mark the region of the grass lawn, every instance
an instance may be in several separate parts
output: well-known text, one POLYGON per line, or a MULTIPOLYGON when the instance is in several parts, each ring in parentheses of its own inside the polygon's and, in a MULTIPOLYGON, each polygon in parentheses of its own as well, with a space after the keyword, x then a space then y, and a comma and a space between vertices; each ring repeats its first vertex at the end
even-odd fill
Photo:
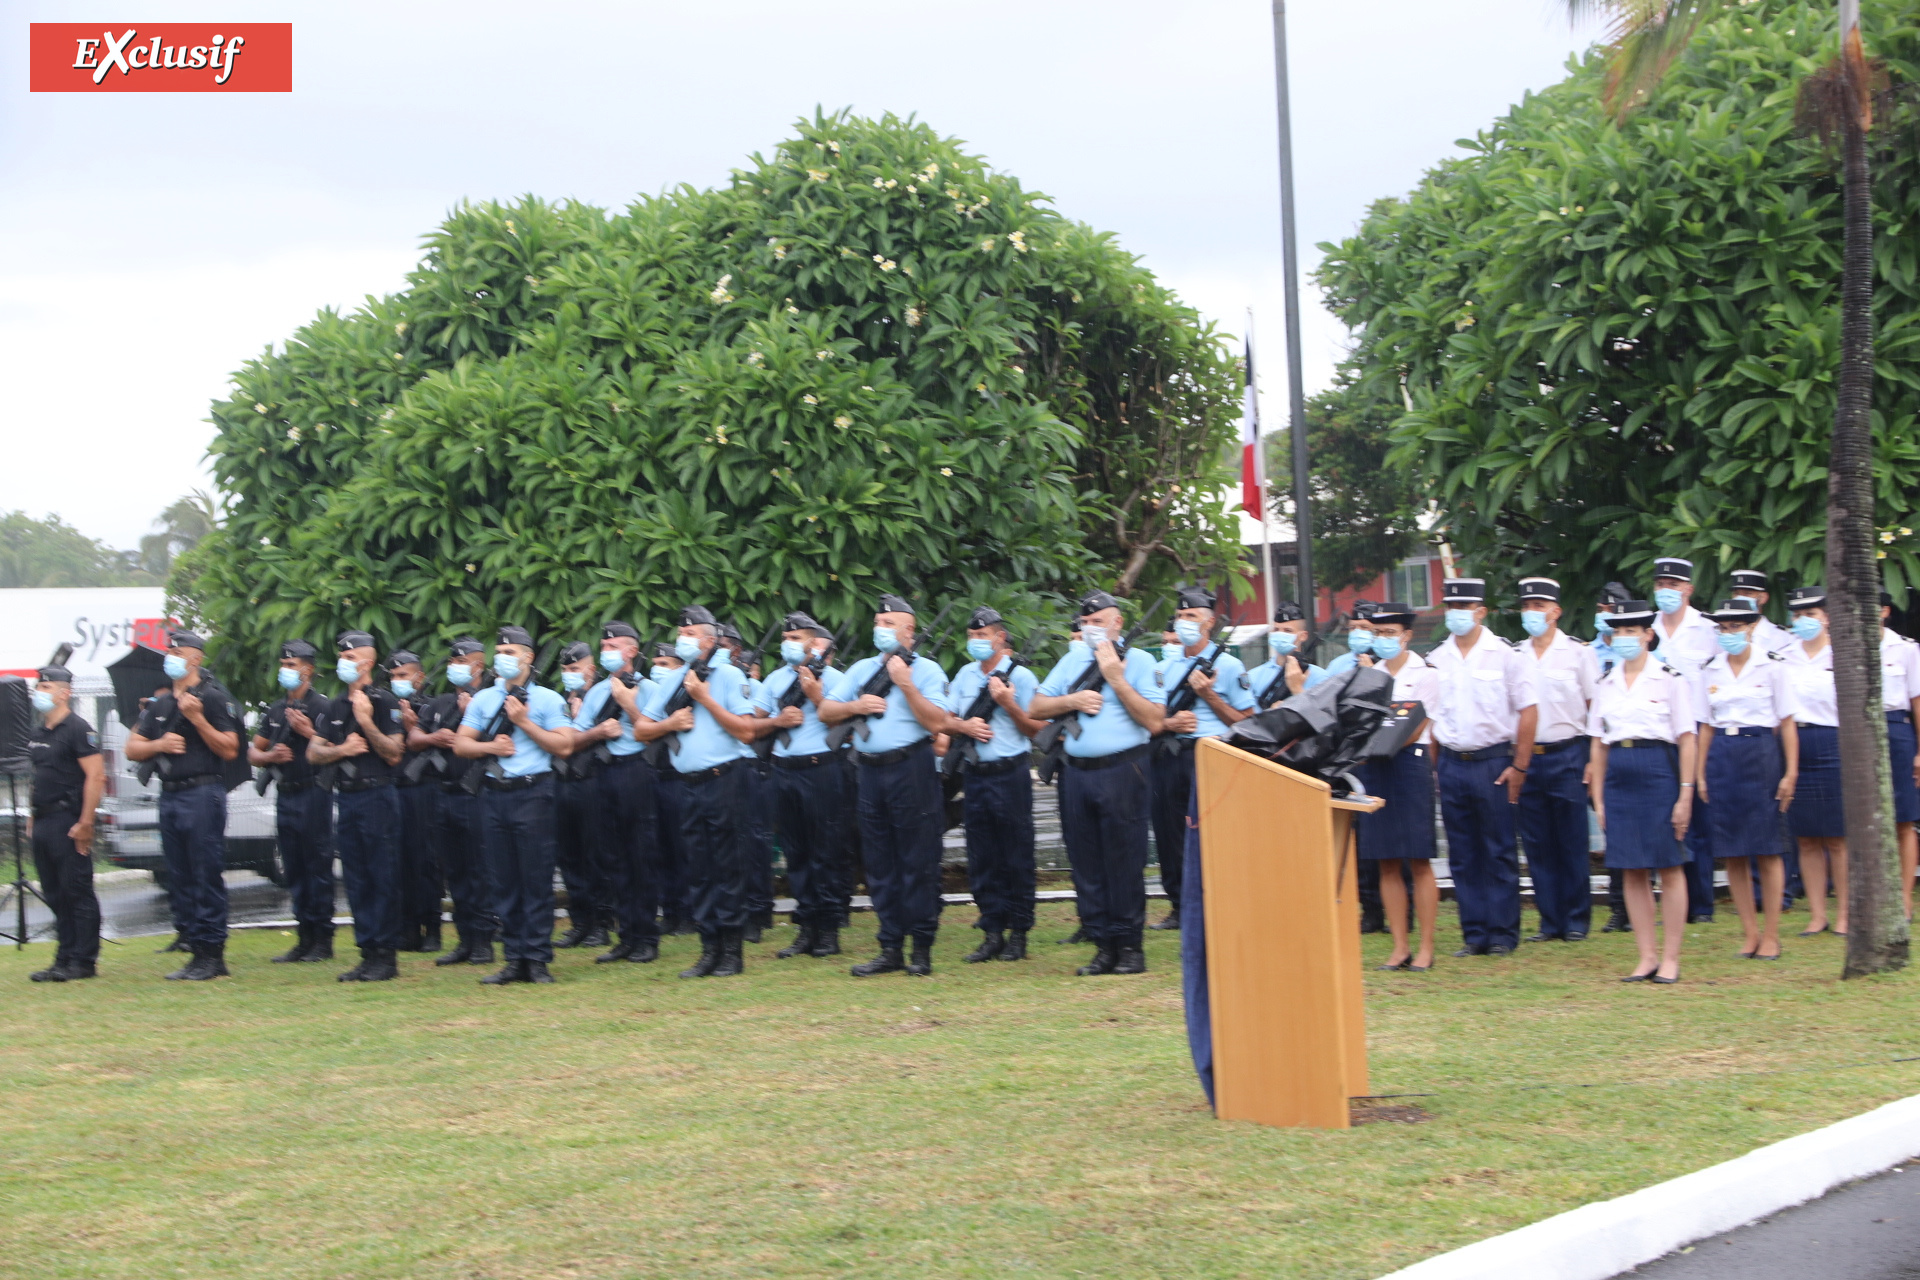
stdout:
MULTIPOLYGON (((1908 975, 1840 984, 1838 939, 1792 940, 1781 964, 1738 961, 1733 922, 1692 928, 1681 986, 1620 986, 1632 952, 1627 935, 1525 947, 1516 958, 1444 959, 1430 975, 1367 973, 1374 1091, 1417 1094, 1432 1119, 1327 1133, 1216 1123, 1203 1106, 1184 1053, 1175 935, 1151 934, 1148 976, 1076 980, 1086 949, 1053 946, 1072 926, 1066 908, 1046 908, 1031 963, 962 966, 971 910, 950 911, 932 979, 849 979, 842 963, 771 959, 787 928, 752 949, 744 978, 678 982, 694 940, 673 938, 659 965, 605 967, 563 951, 555 987, 480 988, 477 971, 404 956, 400 982, 338 986, 335 965, 269 966, 282 934, 236 934, 231 979, 205 985, 158 982, 177 961, 143 938, 108 947, 99 981, 29 986, 50 947, 0 953, 0 1054, 8 1104, 0 1128, 0 1272, 10 1277, 356 1277, 1156 1276, 1371 1277, 1445 1248, 1686 1172, 1919 1090, 1920 1026, 1920 983, 1908 975)), ((1368 938, 1368 964, 1384 958, 1384 938, 1368 938)))

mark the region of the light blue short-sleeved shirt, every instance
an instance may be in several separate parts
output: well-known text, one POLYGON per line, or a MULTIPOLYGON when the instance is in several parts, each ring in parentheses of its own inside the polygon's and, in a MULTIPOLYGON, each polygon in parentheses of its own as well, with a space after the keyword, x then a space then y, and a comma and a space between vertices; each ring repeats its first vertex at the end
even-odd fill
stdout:
MULTIPOLYGON (((866 754, 877 754, 903 748, 928 739, 930 735, 914 716, 903 691, 895 685, 886 696, 887 708, 884 714, 864 723, 869 732, 864 737, 856 727, 853 739, 855 749, 866 754)), ((941 707, 946 705, 947 680, 943 669, 930 659, 915 655, 910 672, 914 685, 928 700, 941 707)), ((827 693, 827 698, 840 702, 855 701, 870 678, 879 671, 882 659, 876 656, 863 659, 853 665, 827 693)))
MULTIPOLYGON (((783 745, 777 733, 773 738, 772 754, 777 757, 818 755, 828 752, 827 726, 820 720, 817 709, 809 698, 802 696, 798 704, 803 716, 802 726, 786 731, 787 740, 783 745)), ((779 715, 781 700, 797 680, 797 668, 784 663, 762 681, 753 705, 770 716, 779 715)), ((829 665, 820 675, 823 691, 835 688, 841 672, 829 665)))
MULTIPOLYGON (((976 743, 978 759, 984 762, 999 760, 1029 752, 1031 744, 1015 725, 1011 715, 997 703, 993 703, 987 721, 993 735, 989 741, 976 743)), ((977 662, 967 662, 955 676, 950 686, 947 707, 954 716, 963 717, 972 709, 989 677, 977 662)), ((1013 668, 1009 676, 1016 704, 1026 711, 1039 685, 1039 680, 1030 669, 1023 665, 1013 668)), ((1003 654, 993 670, 1006 673, 1011 663, 1011 656, 1003 654)))
MULTIPOLYGON (((585 692, 578 712, 571 723, 576 730, 585 731, 594 727, 602 711, 611 698, 612 678, 599 680, 585 692)), ((623 711, 617 716, 624 733, 604 742, 614 756, 631 755, 643 751, 646 745, 633 738, 631 718, 623 711)), ((643 679, 635 688, 637 704, 644 708, 651 687, 643 679)))
MULTIPOLYGON (((694 722, 691 729, 669 735, 668 742, 678 742, 678 751, 669 748, 669 761, 678 773, 694 773, 753 755, 751 747, 730 735, 707 708, 696 702, 691 705, 694 722)), ((751 716, 751 704, 745 695, 746 675, 730 664, 713 664, 706 679, 714 700, 730 714, 751 716)), ((642 712, 648 719, 658 721, 668 718, 664 708, 683 683, 688 667, 682 666, 654 684, 650 697, 642 703, 642 712)))
MULTIPOLYGON (((1281 665, 1270 659, 1247 672, 1249 688, 1255 700, 1255 707, 1281 672, 1281 665)), ((1314 687, 1331 676, 1329 670, 1314 664, 1307 664, 1303 692, 1314 687)))
MULTIPOLYGON (((1102 708, 1098 714, 1074 713, 1082 732, 1064 735, 1066 754, 1079 758, 1095 758, 1115 754, 1149 742, 1149 731, 1133 719, 1116 693, 1109 687, 1102 689, 1102 708)), ((1164 705, 1166 692, 1157 679, 1159 664, 1144 650, 1129 647, 1125 655, 1123 673, 1128 684, 1150 702, 1164 705)), ((1040 685, 1036 693, 1051 697, 1066 696, 1074 683, 1095 661, 1093 649, 1074 647, 1054 667, 1040 685)))
MULTIPOLYGON (((1254 697, 1244 664, 1233 654, 1220 651, 1213 670, 1214 691, 1233 709, 1249 713, 1255 709, 1254 697)), ((1168 699, 1185 683, 1189 674, 1206 656, 1209 651, 1217 651, 1218 646, 1211 645, 1192 657, 1184 655, 1161 663, 1157 676, 1168 699)), ((1213 737, 1225 736, 1230 727, 1221 721, 1206 699, 1195 694, 1191 709, 1196 717, 1196 732, 1179 735, 1184 738, 1213 737)))
MULTIPOLYGON (((501 759, 504 774, 511 779, 551 772, 553 758, 523 729, 509 721, 507 725, 515 747, 514 755, 501 759)), ((532 723, 545 730, 557 730, 571 726, 565 699, 553 689, 533 685, 528 690, 528 706, 532 723)), ((506 695, 506 684, 497 683, 471 697, 461 727, 474 727, 482 736, 491 727, 506 695)), ((477 761, 477 767, 484 767, 486 761, 477 761)))

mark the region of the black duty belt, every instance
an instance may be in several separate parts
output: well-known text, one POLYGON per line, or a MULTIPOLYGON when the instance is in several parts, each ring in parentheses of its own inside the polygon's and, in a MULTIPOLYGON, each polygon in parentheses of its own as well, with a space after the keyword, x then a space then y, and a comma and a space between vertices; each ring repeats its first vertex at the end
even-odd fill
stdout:
POLYGON ((1096 757, 1081 757, 1070 755, 1064 757, 1068 765, 1081 771, 1094 771, 1122 765, 1144 757, 1149 749, 1149 743, 1140 745, 1114 754, 1096 757))
POLYGON ((1010 773, 1018 769, 1031 767, 1031 758, 1029 753, 1024 752, 992 761, 981 761, 968 764, 965 774, 975 776, 995 776, 1010 773))
POLYGON ((678 773, 680 778, 687 783, 696 785, 706 783, 726 775, 734 769, 747 761, 743 759, 736 759, 725 763, 696 771, 678 773))
POLYGON ((37 818, 58 815, 72 814, 77 818, 79 811, 79 800, 73 797, 61 797, 53 800, 34 803, 32 809, 33 816, 37 818))
POLYGON ((177 779, 164 780, 161 785, 164 793, 176 793, 223 781, 223 775, 218 773, 209 773, 177 779))
POLYGON ((861 765, 883 766, 901 762, 917 752, 930 749, 928 742, 924 739, 908 746, 884 752, 870 753, 855 751, 856 759, 861 765))
POLYGON ((1913 723, 1913 718, 1911 710, 1888 710, 1886 714, 1887 723, 1913 723))
POLYGON ((1438 748, 1443 756, 1462 762, 1472 763, 1502 757, 1511 757, 1513 750, 1513 744, 1509 742, 1469 751, 1461 751, 1445 747, 1438 748))
POLYGON ((1576 745, 1586 743, 1589 739, 1584 735, 1578 735, 1569 738, 1549 743, 1535 743, 1532 750, 1534 756, 1540 756, 1554 753, 1576 745))
POLYGON ((625 754, 612 754, 610 760, 600 766, 605 769, 610 769, 641 764, 645 754, 641 752, 632 752, 625 754))
POLYGON ((281 780, 275 782, 276 791, 277 795, 289 795, 301 793, 312 789, 316 784, 310 779, 306 781, 291 783, 281 780))
POLYGON ((483 776, 483 785, 491 791, 510 792, 530 788, 543 779, 550 777, 547 773, 524 775, 525 776, 499 778, 491 776, 483 776))
POLYGON ((1661 739, 1641 738, 1637 739, 1625 739, 1609 744, 1611 749, 1625 749, 1674 748, 1675 744, 1661 739))
POLYGON ((360 793, 394 785, 390 777, 362 779, 344 780, 335 783, 336 793, 360 793))
POLYGON ((774 766, 787 770, 796 771, 811 769, 832 762, 834 757, 832 752, 827 752, 808 755, 772 756, 771 761, 774 766))
POLYGON ((1775 731, 1772 727, 1740 726, 1731 728, 1715 729, 1715 733, 1721 736, 1734 737, 1755 737, 1772 736, 1775 731))

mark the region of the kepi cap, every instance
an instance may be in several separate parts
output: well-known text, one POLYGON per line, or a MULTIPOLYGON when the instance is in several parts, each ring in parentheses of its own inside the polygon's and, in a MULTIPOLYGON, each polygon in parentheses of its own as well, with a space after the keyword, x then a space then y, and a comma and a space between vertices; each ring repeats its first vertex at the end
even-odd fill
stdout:
POLYGON ((1652 627, 1658 613, 1650 602, 1642 600, 1625 600, 1617 605, 1609 620, 1611 627, 1636 626, 1652 627))
POLYGON ((1748 622, 1757 621, 1761 615, 1755 601, 1742 597, 1736 597, 1721 602, 1719 607, 1706 615, 1713 622, 1748 622))
POLYGON ((1485 580, 1481 578, 1451 578, 1443 581, 1442 602, 1457 603, 1484 604, 1486 600, 1486 587, 1485 580))
POLYGON ((1518 583, 1520 601, 1541 600, 1556 603, 1560 602, 1560 584, 1555 580, 1543 577, 1522 578, 1518 583))
POLYGON ((1768 578, 1765 573, 1751 569, 1733 570, 1729 577, 1730 586, 1735 590, 1768 591, 1768 578))
POLYGON ((1416 612, 1411 605, 1405 602, 1388 602, 1376 605, 1369 620, 1376 624, 1413 625, 1417 617, 1416 612))
POLYGON ((1689 582, 1693 581, 1694 565, 1691 560, 1675 557, 1662 557, 1655 560, 1653 577, 1658 578, 1667 578, 1689 582))
POLYGON ((1812 586, 1802 586, 1790 590, 1787 594, 1787 605, 1790 611, 1818 607, 1824 608, 1827 598, 1824 587, 1812 586))

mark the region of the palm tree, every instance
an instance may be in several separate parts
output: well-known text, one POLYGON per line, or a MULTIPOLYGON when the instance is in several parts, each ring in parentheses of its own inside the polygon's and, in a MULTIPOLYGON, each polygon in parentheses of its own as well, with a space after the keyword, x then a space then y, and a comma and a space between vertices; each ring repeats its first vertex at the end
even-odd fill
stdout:
MULTIPOLYGON (((1843 186, 1843 257, 1840 306, 1841 348, 1829 471, 1826 579, 1838 707, 1845 817, 1849 839, 1850 930, 1844 978, 1905 967, 1909 932, 1900 907, 1889 766, 1880 685, 1879 573, 1876 561, 1871 423, 1873 357, 1871 184, 1867 150, 1876 68, 1863 52, 1859 0, 1838 0, 1840 49, 1838 57, 1802 84, 1799 103, 1801 124, 1840 151, 1843 186)), ((1742 0, 1567 0, 1574 20, 1597 15, 1609 24, 1610 54, 1603 102, 1618 121, 1643 104, 1704 22, 1742 8, 1742 0)))
POLYGON ((155 532, 141 538, 139 557, 143 567, 164 581, 175 558, 193 547, 219 524, 221 513, 215 499, 204 490, 195 490, 171 503, 153 522, 155 532))

